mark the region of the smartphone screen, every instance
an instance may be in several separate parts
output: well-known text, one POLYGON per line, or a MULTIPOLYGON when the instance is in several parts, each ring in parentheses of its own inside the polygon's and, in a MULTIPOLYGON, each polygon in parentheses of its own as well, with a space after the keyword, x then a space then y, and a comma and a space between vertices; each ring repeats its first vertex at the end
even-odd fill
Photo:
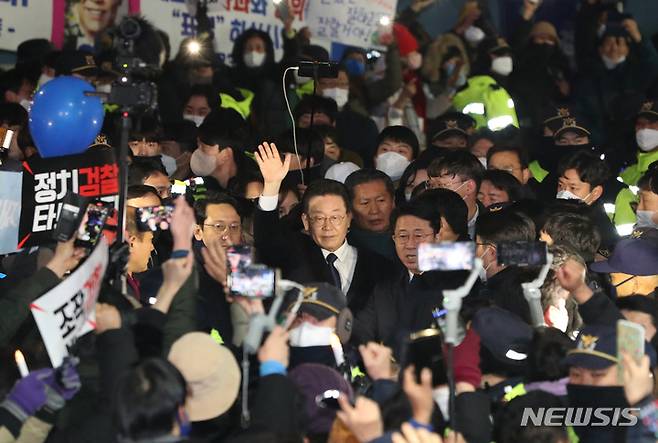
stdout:
POLYGON ((226 254, 227 254, 228 268, 229 272, 233 273, 246 268, 252 265, 253 261, 253 250, 251 246, 245 245, 238 245, 228 248, 226 254))
POLYGON ((524 267, 542 266, 546 264, 546 256, 547 254, 545 242, 512 241, 510 242, 501 242, 497 244, 497 260, 500 265, 505 266, 514 265, 524 267))
POLYGON ((171 218, 174 208, 172 205, 165 205, 163 206, 159 206, 140 208, 136 208, 136 220, 137 228, 141 231, 147 231, 168 230, 171 223, 171 218))
POLYGON ((248 297, 263 298, 273 297, 275 289, 275 270, 263 265, 252 265, 231 273, 228 278, 230 290, 232 294, 248 297))
POLYGON ((76 245, 87 248, 93 248, 100 237, 106 222, 112 210, 110 206, 105 203, 99 202, 89 204, 81 224, 77 231, 76 245))
POLYGON ((443 271, 472 270, 475 253, 475 243, 471 242, 443 242, 441 243, 424 243, 419 245, 418 250, 418 260, 419 270, 423 272, 436 270, 443 271))
POLYGON ((645 333, 644 329, 641 325, 625 320, 617 320, 617 346, 618 368, 618 380, 623 383, 623 351, 633 357, 638 363, 644 354, 645 346, 645 333))

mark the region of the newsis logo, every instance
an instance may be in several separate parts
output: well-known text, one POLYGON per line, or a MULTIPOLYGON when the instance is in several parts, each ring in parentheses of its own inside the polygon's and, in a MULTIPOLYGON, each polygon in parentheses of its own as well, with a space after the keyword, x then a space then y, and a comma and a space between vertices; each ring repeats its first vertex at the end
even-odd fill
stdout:
POLYGON ((636 425, 638 421, 639 408, 620 408, 602 407, 600 408, 525 408, 521 420, 521 426, 562 426, 583 427, 588 426, 605 427, 609 426, 618 427, 628 427, 636 425))

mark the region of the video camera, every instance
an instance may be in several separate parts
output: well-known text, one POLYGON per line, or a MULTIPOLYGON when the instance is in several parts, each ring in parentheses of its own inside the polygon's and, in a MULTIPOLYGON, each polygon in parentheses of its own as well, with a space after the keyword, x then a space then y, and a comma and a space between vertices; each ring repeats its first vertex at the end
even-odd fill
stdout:
POLYGON ((146 63, 135 53, 135 43, 142 34, 143 30, 139 21, 132 17, 125 17, 115 29, 114 42, 114 48, 117 52, 115 67, 120 76, 113 84, 107 102, 138 112, 154 111, 157 107, 157 87, 153 81, 160 71, 158 66, 146 63))

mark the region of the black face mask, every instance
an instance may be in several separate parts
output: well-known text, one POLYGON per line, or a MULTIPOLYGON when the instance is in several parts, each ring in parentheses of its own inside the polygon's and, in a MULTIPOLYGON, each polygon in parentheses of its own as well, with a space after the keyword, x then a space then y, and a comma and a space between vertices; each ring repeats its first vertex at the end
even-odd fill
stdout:
MULTIPOLYGON (((624 388, 620 386, 592 386, 568 384, 567 389, 568 398, 570 407, 577 408, 629 408, 624 392, 624 388)), ((625 442, 626 430, 629 427, 619 426, 574 426, 573 428, 580 439, 580 441, 585 443, 590 442, 602 443, 613 442, 625 442)), ((598 412, 610 418, 611 422, 615 419, 615 415, 618 415, 617 419, 619 423, 628 423, 628 420, 618 412, 608 410, 598 412)), ((591 417, 592 423, 601 423, 601 419, 591 412, 591 417)))
POLYGON ((540 63, 548 61, 552 56, 555 52, 555 45, 533 43, 529 45, 527 54, 528 53, 531 59, 535 61, 540 63))

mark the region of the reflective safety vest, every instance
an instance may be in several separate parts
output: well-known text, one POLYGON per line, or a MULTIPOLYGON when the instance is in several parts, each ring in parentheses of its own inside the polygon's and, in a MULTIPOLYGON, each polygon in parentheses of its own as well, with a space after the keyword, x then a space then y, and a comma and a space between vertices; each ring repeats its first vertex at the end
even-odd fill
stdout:
POLYGON ((232 96, 228 94, 222 93, 219 94, 221 100, 220 107, 227 109, 232 109, 239 113, 245 120, 248 118, 251 112, 251 105, 253 101, 255 94, 251 91, 247 89, 241 88, 237 88, 241 94, 243 98, 242 100, 237 100, 232 96))
POLYGON ((477 124, 477 129, 487 127, 493 131, 497 131, 511 125, 519 128, 519 125, 514 102, 508 92, 502 87, 490 76, 483 75, 469 78, 465 87, 460 90, 453 98, 453 105, 456 110, 474 118, 477 124))
POLYGON ((314 86, 314 82, 315 81, 311 80, 295 88, 295 92, 299 98, 301 98, 306 95, 311 95, 313 94, 314 86))
POLYGON ((547 175, 548 177, 549 172, 542 168, 538 161, 535 160, 530 163, 528 167, 534 179, 539 183, 543 182, 547 175))
POLYGON ((654 161, 658 161, 658 150, 654 152, 639 152, 637 155, 637 163, 626 168, 620 175, 620 177, 624 183, 630 186, 636 186, 641 177, 645 174, 649 167, 654 161))

